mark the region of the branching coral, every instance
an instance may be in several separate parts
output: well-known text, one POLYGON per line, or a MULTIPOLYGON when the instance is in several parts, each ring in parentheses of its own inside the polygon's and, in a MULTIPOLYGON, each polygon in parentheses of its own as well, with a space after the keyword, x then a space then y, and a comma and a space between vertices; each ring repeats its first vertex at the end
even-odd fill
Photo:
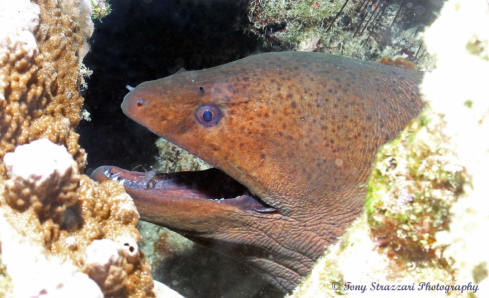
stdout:
MULTIPOLYGON (((4 5, 4 10, 7 15, 2 19, 2 46, 0 50, 1 87, 0 118, 0 157, 13 150, 15 146, 25 144, 37 139, 47 138, 56 143, 65 145, 78 163, 81 170, 86 162, 86 153, 77 143, 78 136, 74 131, 80 120, 80 111, 84 100, 79 94, 81 78, 79 71, 79 63, 88 50, 87 39, 92 33, 91 23, 77 23, 77 19, 70 14, 62 12, 69 9, 68 5, 64 7, 55 1, 41 0, 38 5, 23 0, 21 1, 10 1, 4 5), (24 19, 25 23, 19 23, 19 19, 24 19)), ((70 7, 73 11, 84 10, 83 1, 80 5, 70 7)), ((0 171, 0 174, 5 175, 5 171, 0 171)))
POLYGON ((118 182, 109 181, 100 185, 82 174, 86 161, 85 151, 78 145, 78 136, 74 131, 81 118, 83 99, 79 94, 82 81, 82 59, 88 51, 87 40, 93 32, 92 9, 88 0, 41 0, 37 1, 17 0, 1 2, 0 8, 0 161, 0 234, 2 238, 2 252, 8 273, 12 279, 14 296, 36 297, 43 294, 65 297, 76 295, 86 297, 154 297, 150 268, 138 246, 140 238, 136 225, 139 217, 134 204, 118 182), (109 254, 99 249, 101 243, 109 244, 109 254))
POLYGON ((138 243, 140 237, 136 227, 139 216, 132 201, 119 183, 111 181, 98 185, 87 177, 78 173, 78 167, 64 147, 58 146, 45 139, 36 141, 30 144, 17 147, 14 153, 9 153, 3 158, 9 178, 1 184, 0 208, 4 217, 16 232, 26 236, 25 242, 38 243, 42 245, 42 250, 48 259, 54 258, 76 266, 97 282, 104 294, 112 294, 118 297, 151 296, 153 283, 150 274, 150 268, 143 254, 139 252, 138 243))

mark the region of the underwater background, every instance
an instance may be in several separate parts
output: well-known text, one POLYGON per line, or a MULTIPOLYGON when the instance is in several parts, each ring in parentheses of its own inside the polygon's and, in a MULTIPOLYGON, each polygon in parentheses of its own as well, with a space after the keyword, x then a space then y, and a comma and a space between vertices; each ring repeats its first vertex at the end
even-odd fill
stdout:
MULTIPOLYGON (((489 4, 486 0, 281 0, 168 0, 16 0, 0 2, 0 297, 40 297, 47 295, 62 297, 181 297, 271 297, 285 297, 283 293, 243 264, 200 246, 167 229, 142 221, 132 198, 109 170, 101 184, 88 176, 99 166, 109 164, 146 173, 146 179, 152 179, 156 173, 208 169, 210 165, 157 136, 122 113, 121 104, 129 89, 143 82, 170 76, 183 68, 188 71, 212 68, 261 53, 287 51, 328 53, 376 63, 423 71, 425 76, 418 89, 425 108, 397 137, 379 149, 366 184, 359 185, 366 191, 365 208, 344 234, 317 260, 311 272, 292 293, 286 294, 288 298, 354 296, 361 293, 334 287, 352 281, 359 284, 372 282, 405 284, 429 282, 447 285, 471 285, 467 292, 459 289, 418 292, 422 297, 486 297, 489 289, 486 231, 489 226, 487 170, 489 163, 489 105, 486 80, 489 75, 489 4)), ((389 91, 400 93, 406 85, 419 86, 405 81, 389 91)))

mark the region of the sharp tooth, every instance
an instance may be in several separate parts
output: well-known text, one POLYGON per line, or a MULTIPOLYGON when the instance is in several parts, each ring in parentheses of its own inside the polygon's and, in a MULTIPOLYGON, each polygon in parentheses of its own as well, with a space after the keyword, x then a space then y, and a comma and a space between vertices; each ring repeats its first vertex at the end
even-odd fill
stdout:
POLYGON ((111 180, 118 181, 119 176, 120 178, 120 173, 119 173, 112 175, 109 177, 111 180))

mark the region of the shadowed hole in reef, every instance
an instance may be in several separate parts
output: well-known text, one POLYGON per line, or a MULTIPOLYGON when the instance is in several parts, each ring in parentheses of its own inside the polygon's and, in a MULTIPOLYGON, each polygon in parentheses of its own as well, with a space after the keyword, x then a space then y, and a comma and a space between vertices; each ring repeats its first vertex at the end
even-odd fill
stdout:
MULTIPOLYGON (((168 1, 111 1, 113 12, 101 22, 95 20, 95 31, 90 41, 91 50, 83 61, 94 72, 91 78, 87 79, 88 89, 84 91, 85 107, 91 114, 91 122, 82 121, 77 130, 80 135, 80 144, 88 153, 87 172, 103 164, 111 164, 131 169, 141 164, 148 170, 157 154, 155 144, 156 136, 124 115, 120 107, 123 98, 127 92, 126 85, 135 86, 145 81, 161 78, 172 74, 182 67, 188 70, 208 68, 230 62, 247 56, 253 53, 269 51, 261 47, 262 43, 253 37, 235 29, 238 23, 247 22, 245 1, 168 1)), ((190 298, 195 297, 282 297, 283 295, 242 264, 208 250, 199 247, 183 255, 176 255, 152 271, 163 277, 161 281, 190 298)))

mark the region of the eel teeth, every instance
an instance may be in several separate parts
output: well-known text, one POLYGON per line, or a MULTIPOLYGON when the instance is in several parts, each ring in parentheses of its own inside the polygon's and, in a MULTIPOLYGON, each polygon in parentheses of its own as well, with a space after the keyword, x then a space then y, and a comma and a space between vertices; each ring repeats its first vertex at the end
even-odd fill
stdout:
POLYGON ((118 174, 111 175, 111 177, 108 177, 112 180, 115 181, 119 181, 120 173, 116 173, 118 174))
POLYGON ((112 167, 109 168, 104 171, 104 175, 110 178, 111 174, 112 167))
POLYGON ((222 199, 211 199, 211 201, 217 201, 217 203, 221 203, 222 200, 225 200, 225 198, 220 198, 222 199))
POLYGON ((120 173, 113 174, 111 173, 112 169, 113 168, 109 168, 105 170, 103 174, 110 179, 114 181, 116 181, 122 183, 122 185, 125 185, 126 179, 120 179, 120 173))

